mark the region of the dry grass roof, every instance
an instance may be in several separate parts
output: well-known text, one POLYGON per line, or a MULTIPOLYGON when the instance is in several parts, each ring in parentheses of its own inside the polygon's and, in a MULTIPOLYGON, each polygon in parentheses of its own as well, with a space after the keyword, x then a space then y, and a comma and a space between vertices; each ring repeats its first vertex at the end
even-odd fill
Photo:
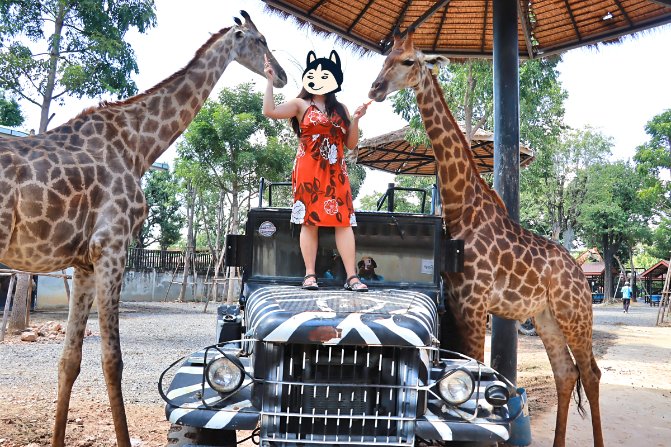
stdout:
MULTIPOLYGON (((409 143, 406 139, 409 127, 407 126, 401 129, 379 136, 363 140, 359 144, 358 164, 370 167, 395 174, 424 175, 436 175, 436 167, 432 147, 423 145, 416 146, 409 143)), ((475 163, 480 173, 493 172, 493 158, 494 148, 493 133, 486 131, 478 130, 470 143, 475 163)), ((520 145, 520 165, 525 166, 533 160, 533 150, 520 145)))
MULTIPOLYGON (((413 40, 416 48, 428 52, 457 57, 490 57, 493 50, 492 13, 493 0, 263 0, 271 11, 292 16, 301 24, 309 26, 318 31, 337 34, 346 42, 365 50, 370 50, 384 54, 390 49, 394 29, 398 28, 403 33, 411 26, 417 27, 413 40)), ((671 22, 671 0, 529 0, 519 2, 518 36, 520 56, 526 58, 541 57, 585 45, 618 40, 622 36, 671 22)))

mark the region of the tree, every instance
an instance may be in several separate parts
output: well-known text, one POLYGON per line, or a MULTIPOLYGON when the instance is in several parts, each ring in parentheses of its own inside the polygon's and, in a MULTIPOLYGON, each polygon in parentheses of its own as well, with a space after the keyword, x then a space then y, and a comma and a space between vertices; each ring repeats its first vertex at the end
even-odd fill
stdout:
POLYGON ((286 122, 267 119, 262 113, 263 94, 254 91, 252 83, 245 83, 232 88, 223 89, 219 94, 216 101, 208 100, 184 134, 184 138, 178 145, 177 173, 191 182, 197 193, 198 201, 197 209, 199 223, 205 231, 208 245, 213 256, 218 261, 215 265, 215 277, 219 271, 223 257, 224 238, 226 234, 238 234, 253 198, 257 197, 261 177, 273 181, 285 181, 289 179, 297 143, 286 122))
POLYGON ((24 117, 17 101, 13 98, 7 98, 4 91, 0 90, 0 125, 12 127, 20 126, 24 121, 24 117))
POLYGON ((653 117, 645 126, 646 133, 650 136, 649 141, 637 148, 634 158, 638 170, 642 173, 652 174, 643 193, 656 203, 659 216, 668 216, 671 211, 671 183, 668 178, 661 175, 662 171, 671 170, 671 108, 653 117))
POLYGON ((581 234, 588 246, 600 246, 605 266, 604 292, 607 298, 611 298, 613 293, 612 272, 614 256, 625 246, 633 246, 644 237, 652 210, 651 203, 640 196, 647 180, 632 166, 626 161, 593 165, 589 168, 585 199, 578 219, 581 229, 581 234))
POLYGON ((168 171, 151 171, 143 177, 144 187, 144 192, 148 208, 148 215, 136 240, 138 248, 146 248, 155 243, 159 244, 162 251, 170 246, 178 242, 181 236, 181 230, 184 224, 184 217, 180 212, 181 205, 177 197, 180 187, 174 175, 168 171))
POLYGON ((587 127, 581 130, 566 129, 559 137, 549 136, 547 144, 542 145, 542 150, 536 151, 534 162, 525 170, 521 180, 521 206, 523 210, 521 219, 525 226, 548 236, 555 241, 563 241, 565 247, 570 250, 587 189, 587 173, 590 166, 603 163, 609 154, 612 146, 612 139, 591 128, 587 127))
POLYGON ((668 260, 671 253, 671 218, 663 217, 655 228, 651 232, 650 244, 648 248, 648 253, 656 258, 657 260, 662 259, 666 259, 668 260))
POLYGON ((275 181, 288 179, 295 150, 285 122, 267 119, 262 113, 262 94, 254 91, 252 83, 245 83, 230 89, 224 89, 219 93, 217 101, 208 100, 184 134, 184 139, 178 146, 181 175, 192 179, 197 191, 213 190, 222 192, 229 209, 228 232, 237 234, 251 199, 258 194, 258 187, 261 177, 275 181))
POLYGON ((130 77, 131 73, 138 73, 133 49, 124 40, 125 33, 132 27, 143 33, 156 24, 154 1, 150 0, 125 1, 121 0, 38 0, 34 1, 12 0, 0 0, 0 87, 10 91, 29 102, 41 108, 39 132, 45 132, 52 117, 49 112, 52 101, 62 101, 67 96, 90 97, 109 92, 120 98, 135 94, 137 87, 130 77))

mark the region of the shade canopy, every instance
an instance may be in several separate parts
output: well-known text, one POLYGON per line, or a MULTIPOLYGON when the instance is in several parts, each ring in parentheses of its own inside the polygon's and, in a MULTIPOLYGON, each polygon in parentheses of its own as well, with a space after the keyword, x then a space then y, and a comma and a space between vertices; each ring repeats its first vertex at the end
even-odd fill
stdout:
MULTIPOLYGON (((396 174, 423 175, 436 175, 436 166, 432 146, 420 145, 414 145, 405 140, 410 126, 405 126, 404 128, 376 137, 363 140, 359 144, 358 164, 396 174)), ((471 142, 471 148, 474 160, 480 173, 488 173, 493 171, 493 164, 494 142, 493 133, 481 130, 477 130, 471 142)), ((520 145, 520 165, 525 166, 533 160, 533 150, 520 145)))
POLYGON ((667 274, 668 270, 668 262, 665 260, 661 260, 654 265, 643 272, 640 276, 645 279, 663 279, 666 274, 667 274))
MULTIPOLYGON (((263 0, 272 10, 289 14, 319 31, 337 34, 346 41, 384 55, 392 48, 394 28, 398 28, 403 34, 411 26, 417 27, 413 40, 415 48, 428 52, 457 57, 491 57, 493 50, 493 0, 276 0, 263 0)), ((671 22, 671 0, 530 0, 518 2, 518 40, 520 58, 535 58, 598 42, 614 40, 622 36, 671 22)))

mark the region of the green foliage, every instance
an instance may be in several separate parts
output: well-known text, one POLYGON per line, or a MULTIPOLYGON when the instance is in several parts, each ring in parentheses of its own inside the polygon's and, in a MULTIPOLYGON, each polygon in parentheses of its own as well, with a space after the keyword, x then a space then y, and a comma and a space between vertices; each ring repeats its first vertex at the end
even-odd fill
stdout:
MULTIPOLYGON (((583 201, 587 192, 587 173, 590 166, 602 164, 609 156, 612 145, 612 139, 591 128, 587 127, 581 130, 566 129, 558 136, 548 135, 546 143, 536 152, 535 159, 521 174, 521 191, 520 195, 521 221, 526 227, 560 241, 568 229, 576 229, 583 201)), ((565 240, 567 246, 571 241, 565 240)))
POLYGON ((671 211, 671 182, 660 174, 664 171, 671 170, 671 108, 662 113, 653 117, 646 125, 645 130, 650 137, 649 141, 638 147, 634 159, 637 164, 637 169, 642 173, 651 175, 643 193, 650 200, 655 202, 659 215, 668 216, 671 211))
MULTIPOLYGON (((587 191, 580 215, 578 219, 581 225, 583 237, 588 246, 603 246, 604 238, 608 239, 616 252, 621 244, 631 241, 639 240, 646 236, 652 208, 650 203, 641 199, 640 193, 645 183, 645 178, 629 164, 624 162, 615 162, 590 166, 588 174, 587 191)), ((606 256, 606 248, 602 252, 606 256)))
POLYGON ((648 248, 648 253, 657 259, 664 259, 668 260, 671 253, 671 219, 667 218, 662 218, 659 224, 652 232, 650 240, 650 245, 648 248))
POLYGON ((143 179, 144 187, 143 188, 148 208, 148 216, 136 240, 138 248, 146 248, 155 243, 159 244, 160 248, 164 250, 178 242, 181 236, 181 230, 184 225, 184 217, 180 212, 181 203, 178 199, 178 195, 181 191, 180 186, 173 174, 168 171, 149 171, 143 179))
MULTIPOLYGON (((656 256, 656 253, 649 248, 645 250, 638 253, 634 254, 634 265, 639 268, 647 269, 651 267, 662 259, 666 259, 668 262, 668 257, 664 257, 656 256)), ((668 255, 669 251, 666 252, 668 255)))
MULTIPOLYGON (((220 192, 224 194, 227 211, 226 219, 230 222, 229 228, 237 229, 244 217, 253 197, 257 196, 261 177, 271 181, 287 181, 289 177, 297 143, 285 121, 271 120, 262 115, 263 94, 254 91, 250 82, 220 92, 216 101, 208 100, 184 134, 184 138, 178 145, 177 175, 192 181, 201 195, 213 194, 214 208, 219 208, 220 192)), ((215 213, 214 209, 209 209, 208 213, 215 213)))
POLYGON ((15 127, 21 125, 24 121, 24 117, 21 111, 21 109, 17 101, 12 98, 7 98, 4 91, 0 90, 0 125, 3 125, 11 127, 15 127))
POLYGON ((0 0, 0 87, 10 91, 43 109, 39 132, 46 130, 51 101, 63 101, 67 96, 82 97, 93 97, 109 92, 120 98, 135 94, 137 88, 130 75, 138 71, 133 50, 124 40, 126 34, 132 27, 143 33, 156 24, 154 0, 79 0, 42 0, 36 1, 0 0))

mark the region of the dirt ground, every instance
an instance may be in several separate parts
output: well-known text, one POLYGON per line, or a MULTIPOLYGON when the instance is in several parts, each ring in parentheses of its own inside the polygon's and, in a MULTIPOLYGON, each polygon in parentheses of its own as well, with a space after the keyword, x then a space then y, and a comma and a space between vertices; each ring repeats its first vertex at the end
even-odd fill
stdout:
MULTIPOLYGON (((623 314, 618 305, 595 305, 594 344, 598 362, 603 374, 601 384, 601 409, 606 446, 671 446, 671 327, 654 327, 657 310, 641 303, 634 303, 629 314, 623 314)), ((7 381, 0 380, 0 447, 39 447, 48 445, 52 428, 56 386, 53 382, 54 365, 50 365, 43 383, 27 383, 23 386, 9 385, 7 381)), ((526 388, 529 398, 534 446, 551 446, 553 441, 556 397, 549 363, 539 337, 520 336, 518 348, 518 385, 526 388)), ((75 384, 68 425, 66 445, 80 447, 114 446, 115 438, 102 375, 98 368, 96 386, 75 384)), ((126 408, 131 436, 135 446, 152 447, 164 446, 169 425, 165 420, 163 405, 126 397, 126 408)), ((567 446, 592 446, 590 418, 581 419, 573 403, 570 410, 567 446)), ((11 362, 25 361, 15 353, 11 359, 1 347, 0 372, 11 362)), ((62 335, 51 339, 41 337, 36 343, 53 349, 62 342, 62 335)), ((54 320, 54 315, 35 313, 32 322, 36 324, 46 319, 54 320)), ((21 344, 17 336, 9 336, 4 344, 21 344)), ((124 345, 124 353, 141 348, 124 345)), ((44 362, 54 362, 53 355, 44 355, 44 362)), ((30 356, 39 355, 40 349, 31 352, 30 356)), ((166 366, 175 359, 165 358, 166 366)), ((214 328, 214 315, 210 314, 211 321, 214 328)), ((252 446, 251 440, 242 446, 252 446)), ((66 322, 63 312, 61 324, 66 322)))

